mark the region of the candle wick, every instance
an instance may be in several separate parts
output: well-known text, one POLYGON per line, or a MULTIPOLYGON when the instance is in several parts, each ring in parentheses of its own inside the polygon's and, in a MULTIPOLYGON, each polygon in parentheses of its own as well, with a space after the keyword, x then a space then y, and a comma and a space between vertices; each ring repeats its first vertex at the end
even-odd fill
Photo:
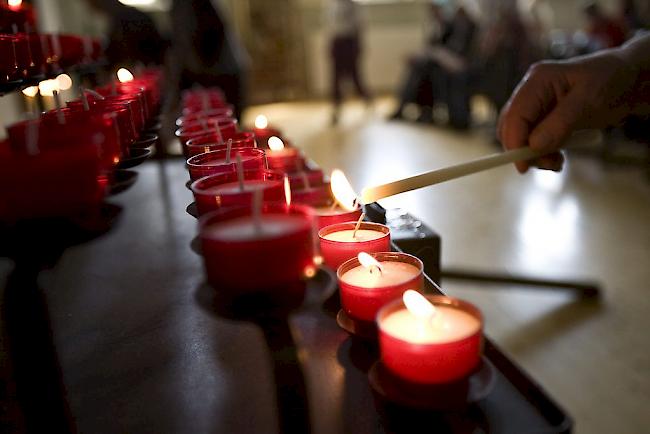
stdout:
POLYGON ((60 97, 58 91, 54 90, 52 91, 55 103, 56 109, 56 113, 57 119, 59 124, 64 125, 65 123, 65 117, 62 111, 61 110, 61 102, 60 97))
POLYGON ((311 188, 308 177, 305 171, 301 171, 301 175, 303 183, 305 189, 309 189, 311 188))
POLYGON ((230 163, 231 161, 232 142, 232 139, 229 139, 226 145, 226 163, 230 163))
POLYGON ((90 109, 88 98, 84 89, 83 86, 80 86, 80 90, 81 98, 83 106, 84 111, 89 111, 90 109))
MULTIPOLYGON (((215 124, 215 129, 218 139, 219 143, 223 143, 223 138, 221 130, 219 123, 219 119, 217 117, 215 124)), ((232 139, 229 139, 229 142, 232 143, 232 139)))
POLYGON ((237 154, 236 157, 237 176, 239 184, 239 188, 242 193, 245 189, 244 184, 244 177, 243 166, 242 162, 241 155, 237 154))
POLYGON ((365 213, 362 213, 357 222, 355 226, 353 231, 352 238, 355 239, 356 237, 357 232, 359 229, 362 222, 365 217, 365 213))

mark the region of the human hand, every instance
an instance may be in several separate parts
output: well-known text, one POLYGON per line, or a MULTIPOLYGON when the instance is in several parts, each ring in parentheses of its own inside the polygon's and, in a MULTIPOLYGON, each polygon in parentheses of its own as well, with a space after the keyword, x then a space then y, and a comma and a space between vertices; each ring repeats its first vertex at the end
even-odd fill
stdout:
POLYGON ((637 78, 638 72, 632 65, 616 54, 615 50, 609 50, 597 54, 561 62, 541 62, 532 66, 516 89, 500 115, 497 134, 505 149, 513 149, 528 146, 535 149, 548 150, 550 154, 532 161, 517 162, 516 166, 520 173, 526 172, 530 166, 557 171, 561 170, 564 159, 558 150, 574 130, 584 128, 601 128, 606 126, 619 124, 625 116, 631 112, 629 100, 637 78))

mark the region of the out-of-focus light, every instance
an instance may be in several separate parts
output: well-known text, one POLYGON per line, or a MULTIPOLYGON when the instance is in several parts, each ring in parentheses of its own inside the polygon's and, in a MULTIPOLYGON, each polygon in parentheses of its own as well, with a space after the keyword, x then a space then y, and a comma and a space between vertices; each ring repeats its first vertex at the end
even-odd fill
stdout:
POLYGON ((73 82, 70 76, 66 74, 61 74, 56 77, 56 79, 57 83, 60 90, 67 90, 71 88, 73 84, 73 82))
POLYGON ((134 78, 133 74, 127 69, 125 68, 121 68, 117 71, 117 75, 118 79, 121 83, 129 82, 133 80, 134 78))
POLYGON ((156 3, 156 0, 119 0, 119 2, 125 5, 130 6, 148 6, 152 5, 156 3))
POLYGON ((263 115, 258 115, 255 120, 254 124, 256 129, 263 129, 267 128, 268 124, 268 119, 263 115))
POLYGON ((8 0, 8 5, 10 9, 19 9, 22 5, 22 0, 8 0))
POLYGON ((56 79, 51 79, 47 80, 44 80, 39 83, 38 88, 42 96, 53 96, 53 91, 59 91, 58 82, 56 79))
POLYGON ((32 86, 25 88, 22 92, 25 96, 30 97, 34 97, 38 94, 39 90, 39 87, 37 86, 32 86))
POLYGON ((283 150, 285 146, 282 140, 275 136, 273 136, 268 139, 268 146, 271 151, 278 151, 283 150))

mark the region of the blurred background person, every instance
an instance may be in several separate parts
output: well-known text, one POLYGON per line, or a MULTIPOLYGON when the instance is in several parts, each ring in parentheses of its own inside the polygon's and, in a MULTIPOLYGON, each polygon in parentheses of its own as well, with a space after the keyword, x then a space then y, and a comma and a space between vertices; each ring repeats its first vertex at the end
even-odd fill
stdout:
POLYGON ((328 12, 328 26, 331 33, 330 50, 332 69, 331 90, 333 105, 332 123, 336 124, 339 118, 342 95, 342 86, 345 80, 351 81, 357 92, 366 102, 370 107, 371 99, 359 70, 359 63, 362 51, 361 36, 362 25, 358 7, 353 0, 330 0, 328 12))
POLYGON ((109 21, 107 37, 108 41, 105 51, 108 62, 113 66, 133 66, 137 64, 151 65, 162 65, 167 44, 160 34, 153 20, 145 13, 135 8, 124 5, 117 0, 85 0, 91 8, 105 17, 109 21))
POLYGON ((514 1, 503 1, 495 6, 496 13, 493 18, 486 26, 481 36, 479 45, 480 61, 478 66, 482 93, 486 96, 495 107, 497 112, 501 110, 530 65, 541 57, 541 48, 538 43, 540 41, 537 27, 527 25, 522 18, 514 1))
MULTIPOLYGON (((221 88, 228 102, 234 106, 236 116, 239 120, 246 103, 245 81, 248 59, 246 52, 236 35, 231 30, 220 11, 217 0, 174 0, 171 12, 173 34, 170 55, 167 60, 170 94, 168 100, 178 104, 180 91, 197 86, 221 88)), ((167 111, 174 111, 178 107, 169 107, 167 111)))
POLYGON ((446 103, 449 113, 449 122, 453 127, 464 128, 468 125, 469 102, 466 90, 467 74, 470 58, 470 54, 473 47, 477 26, 464 7, 459 5, 450 21, 445 19, 438 5, 432 4, 430 8, 430 20, 441 29, 436 33, 432 33, 424 50, 410 62, 406 80, 398 96, 398 106, 395 112, 391 115, 391 119, 402 119, 405 106, 414 99, 420 100, 419 90, 423 87, 421 80, 429 80, 431 92, 429 101, 424 101, 420 104, 422 109, 418 120, 422 122, 433 122, 432 107, 438 101, 446 103))
POLYGON ((448 39, 451 28, 451 22, 446 17, 442 6, 436 1, 432 1, 428 8, 428 18, 425 31, 425 44, 421 51, 411 56, 407 62, 407 69, 404 82, 398 96, 399 100, 397 109, 389 118, 394 119, 403 119, 405 106, 410 103, 418 104, 420 112, 417 122, 433 122, 433 106, 434 100, 433 95, 440 95, 443 91, 443 84, 439 74, 432 74, 438 66, 428 54, 428 49, 443 44, 448 39))

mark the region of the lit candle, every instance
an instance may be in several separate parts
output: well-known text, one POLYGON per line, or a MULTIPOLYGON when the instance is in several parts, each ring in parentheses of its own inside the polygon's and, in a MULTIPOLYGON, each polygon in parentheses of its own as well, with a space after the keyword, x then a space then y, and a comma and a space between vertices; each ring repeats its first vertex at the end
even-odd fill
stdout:
POLYGON ((406 289, 416 289, 420 290, 423 286, 423 264, 417 257, 402 253, 386 251, 370 255, 364 252, 342 264, 337 271, 342 309, 351 319, 368 322, 373 322, 379 309, 389 302, 399 297, 406 289))
POLYGON ((263 148, 268 148, 268 139, 274 136, 281 137, 281 132, 274 128, 269 126, 267 117, 263 115, 258 115, 255 120, 254 125, 253 131, 256 137, 259 146, 263 148))
POLYGON ((263 202, 280 202, 285 198, 284 181, 284 175, 279 172, 267 170, 243 170, 241 184, 238 173, 230 172, 204 177, 192 183, 191 187, 197 207, 198 213, 202 215, 223 207, 239 205, 250 205, 255 191, 261 190, 263 202))
POLYGON ((266 152, 269 168, 286 172, 291 172, 302 169, 304 163, 304 159, 296 148, 285 147, 284 141, 276 136, 272 136, 267 140, 268 148, 266 152))
POLYGON ((335 169, 331 175, 330 185, 333 198, 333 202, 320 206, 314 208, 317 221, 318 228, 321 229, 327 226, 339 223, 351 221, 356 221, 360 216, 362 211, 357 202, 357 197, 349 182, 342 171, 335 169))
POLYGON ((390 231, 388 227, 377 223, 361 222, 356 230, 357 222, 346 222, 327 226, 318 231, 321 253, 324 263, 333 269, 337 269, 341 264, 350 259, 355 257, 361 252, 386 252, 391 250, 390 243, 390 231))
POLYGON ((257 293, 264 293, 273 298, 281 298, 289 296, 301 299, 304 295, 304 277, 313 275, 315 267, 313 260, 314 256, 313 239, 313 217, 309 208, 279 203, 266 203, 261 205, 258 213, 249 206, 224 208, 204 216, 200 219, 200 235, 205 266, 209 283, 216 289, 238 294, 257 293))
POLYGON ((483 319, 479 310, 468 302, 443 296, 424 296, 414 291, 405 291, 402 299, 392 302, 381 309, 377 316, 380 350, 382 363, 395 375, 413 383, 431 384, 452 382, 463 378, 471 374, 479 364, 481 355, 483 319))

